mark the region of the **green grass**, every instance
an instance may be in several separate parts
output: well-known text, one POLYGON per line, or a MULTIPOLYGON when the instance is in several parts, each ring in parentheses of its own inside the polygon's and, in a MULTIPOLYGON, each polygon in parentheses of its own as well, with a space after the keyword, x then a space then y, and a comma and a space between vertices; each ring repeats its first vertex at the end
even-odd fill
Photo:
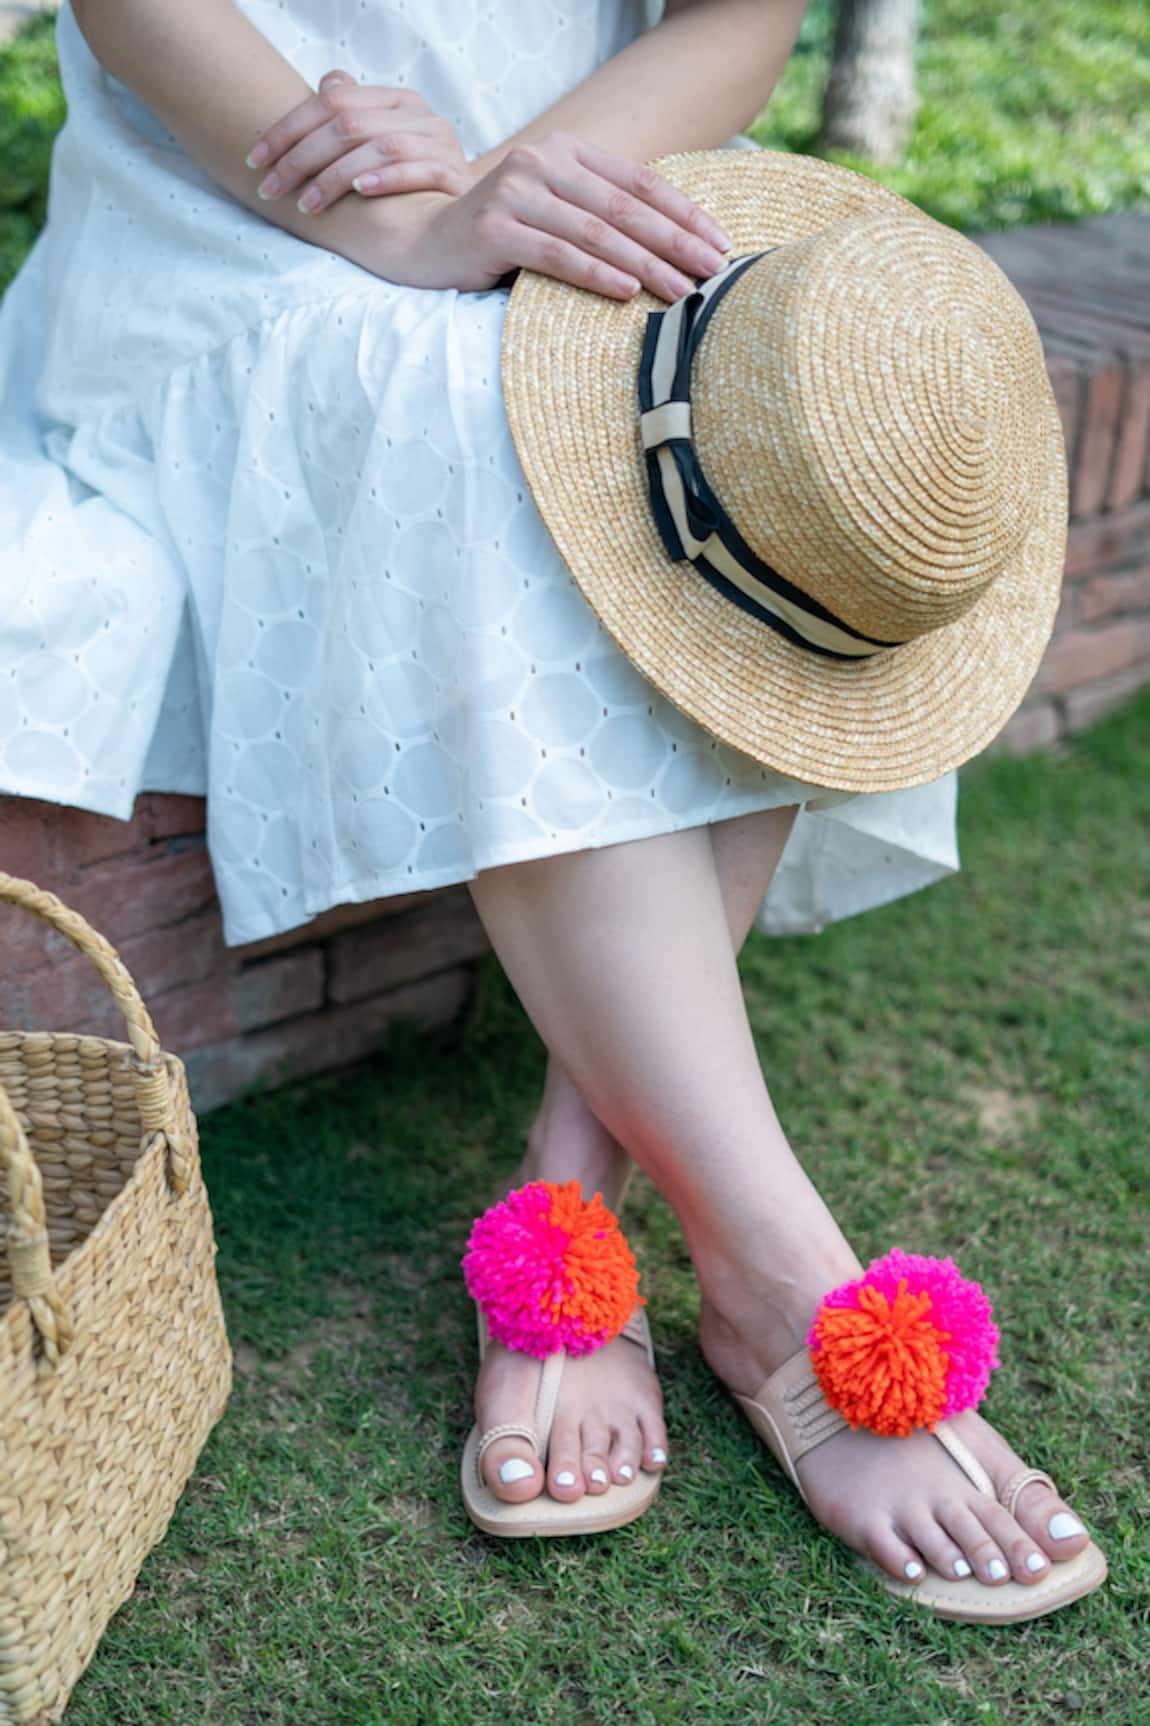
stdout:
MULTIPOLYGON (((918 54, 919 111, 903 163, 893 170, 878 170, 851 156, 836 154, 834 159, 859 167, 950 225, 969 231, 1085 217, 1150 204, 1150 6, 1140 0, 925 0, 918 54)), ((814 149, 835 11, 831 0, 811 0, 794 56, 753 135, 771 147, 804 152, 814 149)))
POLYGON ((69 1726, 481 1726, 740 1725, 833 1726, 1145 1726, 1150 1685, 1145 1408, 1136 1397, 1147 1245, 1145 1154, 1150 1115, 1146 1075, 1150 693, 1054 758, 984 761, 967 775, 960 815, 966 870, 943 885, 805 940, 750 939, 742 966, 763 1066, 794 1142, 865 1256, 896 1243, 954 1256, 993 1293, 1006 1341, 987 1412, 1030 1459, 1049 1468, 1089 1519, 1112 1562, 1109 1587, 1061 1614, 1012 1630, 945 1625, 890 1601, 812 1521, 700 1360, 693 1336, 696 1296, 676 1221, 648 1184, 638 1189, 626 1220, 646 1277, 676 1456, 659 1502, 631 1529, 578 1541, 498 1544, 477 1534, 462 1512, 456 1479, 474 1363, 472 1317, 456 1271, 468 1221, 516 1159, 542 1080, 541 1050, 493 961, 485 962, 467 1023, 435 1038, 403 1029, 370 1069, 234 1105, 203 1122, 204 1163, 218 1223, 220 1279, 238 1362, 236 1392, 173 1522, 74 1697, 69 1726))
MULTIPOLYGON (((967 231, 1087 216, 1150 204, 1150 6, 1136 0, 925 0, 919 59, 920 110, 904 164, 881 172, 846 157, 836 158, 867 170, 942 220, 967 231)), ((43 221, 50 144, 65 112, 55 73, 52 20, 39 20, 0 52, 0 292, 14 273, 43 221)), ((771 147, 802 151, 814 149, 833 18, 832 0, 811 0, 796 53, 754 134, 771 147)))

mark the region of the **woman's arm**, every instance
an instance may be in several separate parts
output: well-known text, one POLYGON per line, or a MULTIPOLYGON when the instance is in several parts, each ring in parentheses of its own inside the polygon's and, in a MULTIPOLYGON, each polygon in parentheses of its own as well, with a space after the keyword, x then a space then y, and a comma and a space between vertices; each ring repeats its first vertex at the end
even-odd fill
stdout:
MULTIPOLYGON (((310 94, 310 85, 229 0, 72 0, 72 11, 96 59, 157 115, 190 156, 238 201, 283 229, 376 271, 404 228, 407 197, 375 202, 349 197, 323 214, 322 225, 290 204, 267 204, 256 195, 260 175, 247 167, 245 159, 261 132, 310 94)), ((410 226, 422 212, 410 206, 405 222, 410 226)))
POLYGON ((640 162, 673 152, 718 147, 759 115, 786 65, 800 28, 807 0, 668 0, 662 20, 592 72, 586 80, 510 138, 472 163, 474 174, 484 174, 517 145, 528 143, 555 129, 565 131, 640 162))

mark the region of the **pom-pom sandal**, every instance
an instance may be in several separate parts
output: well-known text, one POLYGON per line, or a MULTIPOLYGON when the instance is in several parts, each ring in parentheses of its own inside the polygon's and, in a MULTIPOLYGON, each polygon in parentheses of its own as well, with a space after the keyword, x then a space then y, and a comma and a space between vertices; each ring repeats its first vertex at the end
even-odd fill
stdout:
POLYGON ((550 1437, 565 1363, 620 1335, 642 1347, 654 1368, 654 1351, 631 1251, 600 1194, 584 1202, 577 1182, 561 1187, 533 1181, 490 1208, 474 1225, 463 1264, 469 1290, 476 1302, 480 1362, 492 1338, 539 1359, 539 1380, 531 1424, 502 1423, 483 1432, 474 1425, 464 1448, 460 1476, 463 1501, 471 1520, 487 1534, 508 1538, 592 1534, 623 1526, 643 1514, 660 1490, 661 1474, 638 1470, 633 1480, 567 1503, 553 1498, 545 1491, 521 1504, 496 1498, 482 1475, 482 1461, 491 1445, 508 1436, 526 1440, 546 1471, 550 1437))
MULTIPOLYGON (((1057 1491, 1049 1475, 1029 1467, 1016 1472, 998 1494, 989 1475, 947 1420, 949 1416, 981 1401, 997 1358, 998 1333, 992 1322, 989 1302, 977 1284, 963 1280, 951 1261, 894 1253, 871 1264, 865 1276, 834 1291, 821 1305, 806 1346, 769 1377, 755 1396, 734 1398, 805 1501, 797 1465, 809 1452, 847 1428, 863 1426, 892 1438, 926 1426, 977 1490, 999 1499, 1011 1514, 1024 1487, 1038 1481, 1057 1491)), ((918 1582, 898 1580, 864 1557, 859 1562, 889 1593, 915 1602, 942 1618, 982 1624, 1017 1623, 1050 1613, 1094 1591, 1106 1580, 1107 1566, 1103 1553, 1092 1541, 1073 1558, 1054 1562, 1041 1580, 1027 1586, 1010 1579, 992 1586, 975 1577, 946 1578, 927 1568, 918 1582)))

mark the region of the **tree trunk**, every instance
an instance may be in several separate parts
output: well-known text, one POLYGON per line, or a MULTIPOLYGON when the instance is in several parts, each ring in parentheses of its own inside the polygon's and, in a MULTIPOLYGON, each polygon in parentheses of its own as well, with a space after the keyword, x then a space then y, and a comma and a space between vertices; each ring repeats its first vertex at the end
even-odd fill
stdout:
POLYGON ((915 85, 915 51, 919 0, 840 0, 830 74, 824 97, 820 147, 848 151, 889 167, 900 158, 918 106, 915 85))

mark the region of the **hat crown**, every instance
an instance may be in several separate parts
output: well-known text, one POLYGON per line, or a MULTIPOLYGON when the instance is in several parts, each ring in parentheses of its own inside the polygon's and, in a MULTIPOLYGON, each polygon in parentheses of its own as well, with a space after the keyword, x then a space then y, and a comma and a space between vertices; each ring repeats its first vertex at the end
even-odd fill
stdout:
POLYGON ((717 306, 695 356, 691 387, 695 447, 706 475, 741 534, 760 558, 855 630, 886 641, 910 640, 959 619, 1018 553, 1034 520, 1049 456, 1048 385, 1040 341, 1026 306, 998 267, 969 240, 914 211, 852 216, 772 250, 748 267, 717 306))

